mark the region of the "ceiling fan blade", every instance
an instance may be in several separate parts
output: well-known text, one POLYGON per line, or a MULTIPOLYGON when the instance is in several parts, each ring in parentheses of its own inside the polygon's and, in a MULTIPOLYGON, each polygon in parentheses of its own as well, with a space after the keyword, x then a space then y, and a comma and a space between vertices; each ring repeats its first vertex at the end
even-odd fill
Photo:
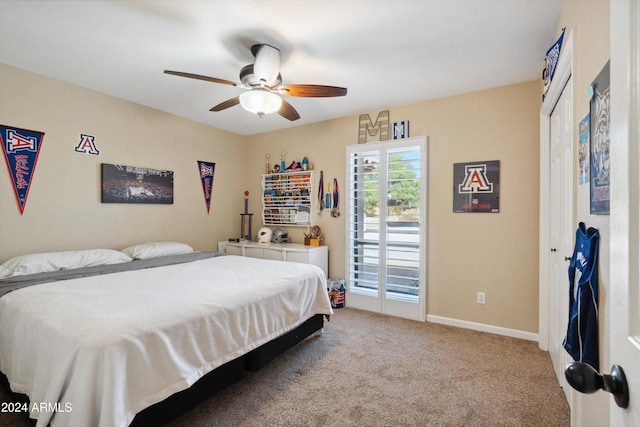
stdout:
POLYGON ((217 112, 234 106, 239 104, 240 100, 238 96, 225 101, 211 108, 209 111, 217 112))
POLYGON ((347 93, 347 89, 341 87, 317 85, 296 84, 292 85, 284 85, 279 87, 280 92, 282 95, 302 97, 332 97, 345 96, 347 93))
POLYGON ((291 121, 294 121, 300 118, 300 116, 293 106, 283 99, 282 104, 278 112, 281 116, 291 121))
POLYGON ((256 77, 259 81, 264 81, 265 86, 271 86, 276 80, 279 74, 280 68, 280 52, 277 48, 264 44, 258 47, 255 53, 255 58, 253 70, 256 77))
POLYGON ((167 74, 184 77, 201 80, 211 82, 225 84, 234 86, 238 86, 238 84, 234 82, 218 78, 201 75, 177 71, 165 70, 164 73, 167 74))

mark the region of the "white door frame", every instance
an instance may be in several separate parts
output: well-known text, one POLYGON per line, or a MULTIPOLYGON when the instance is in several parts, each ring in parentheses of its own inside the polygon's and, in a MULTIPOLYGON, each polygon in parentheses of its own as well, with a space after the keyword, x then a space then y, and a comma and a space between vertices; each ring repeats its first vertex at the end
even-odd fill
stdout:
MULTIPOLYGON (((610 363, 619 365, 624 369, 629 387, 630 402, 628 409, 621 409, 610 398, 610 426, 625 426, 640 425, 640 366, 638 362, 640 354, 640 269, 638 262, 640 251, 640 175, 638 163, 640 156, 640 125, 638 121, 640 114, 640 4, 635 0, 611 0, 611 40, 610 140, 611 170, 610 285, 607 309, 610 317, 608 334, 610 363)), ((609 366, 601 366, 602 373, 609 373, 609 366)))
POLYGON ((554 77, 540 111, 540 178, 539 249, 539 319, 538 342, 540 350, 549 351, 549 310, 550 284, 548 280, 550 276, 550 245, 549 241, 550 221, 549 203, 546 190, 550 184, 550 170, 549 166, 550 158, 550 136, 551 114, 567 83, 573 86, 573 79, 569 82, 573 68, 573 33, 572 31, 564 37, 560 56, 554 77))

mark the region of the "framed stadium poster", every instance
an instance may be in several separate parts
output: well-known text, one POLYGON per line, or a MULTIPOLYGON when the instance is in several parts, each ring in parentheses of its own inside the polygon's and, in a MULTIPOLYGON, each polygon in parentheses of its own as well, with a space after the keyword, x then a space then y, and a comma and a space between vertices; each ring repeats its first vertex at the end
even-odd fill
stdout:
POLYGON ((102 163, 102 203, 127 203, 150 204, 173 204, 173 181, 174 183, 173 171, 159 170, 147 168, 102 163))
POLYGON ((457 213, 460 212, 480 212, 499 213, 499 186, 500 182, 499 177, 500 163, 497 159, 493 161, 484 161, 461 163, 454 164, 453 201, 453 211, 457 213))

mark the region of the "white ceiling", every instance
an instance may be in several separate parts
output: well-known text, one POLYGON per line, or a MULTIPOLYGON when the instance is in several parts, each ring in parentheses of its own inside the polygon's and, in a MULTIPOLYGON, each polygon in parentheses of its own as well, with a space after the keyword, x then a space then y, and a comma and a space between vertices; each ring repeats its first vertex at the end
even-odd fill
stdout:
POLYGON ((360 114, 442 97, 532 80, 540 78, 546 49, 553 43, 562 0, 244 0, 172 1, 150 0, 90 1, 47 1, 1 0, 0 5, 0 62, 28 70, 243 135, 259 133, 341 117, 360 114), (293 123, 276 114, 260 118, 236 106, 221 112, 209 112, 211 107, 242 92, 241 88, 163 74, 165 69, 201 74, 238 82, 240 68, 254 61, 248 47, 257 43, 267 43, 281 49, 283 84, 322 84, 349 88, 347 96, 335 98, 286 98, 302 117, 293 123))

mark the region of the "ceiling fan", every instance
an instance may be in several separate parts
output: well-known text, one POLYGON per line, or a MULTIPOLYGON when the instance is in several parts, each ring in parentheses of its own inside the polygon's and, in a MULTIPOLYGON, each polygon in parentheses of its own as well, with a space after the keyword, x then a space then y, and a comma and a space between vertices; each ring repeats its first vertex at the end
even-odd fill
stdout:
POLYGON ((221 111, 239 104, 248 111, 256 114, 260 117, 274 112, 291 121, 299 119, 300 115, 291 104, 284 100, 281 96, 312 97, 333 97, 344 96, 348 93, 346 88, 331 86, 302 84, 282 85, 282 77, 280 73, 280 50, 267 44, 256 44, 251 47, 251 51, 255 59, 254 64, 244 66, 240 72, 240 83, 213 77, 177 71, 165 70, 163 73, 184 77, 240 87, 247 90, 238 96, 227 100, 211 108, 210 111, 221 111))

